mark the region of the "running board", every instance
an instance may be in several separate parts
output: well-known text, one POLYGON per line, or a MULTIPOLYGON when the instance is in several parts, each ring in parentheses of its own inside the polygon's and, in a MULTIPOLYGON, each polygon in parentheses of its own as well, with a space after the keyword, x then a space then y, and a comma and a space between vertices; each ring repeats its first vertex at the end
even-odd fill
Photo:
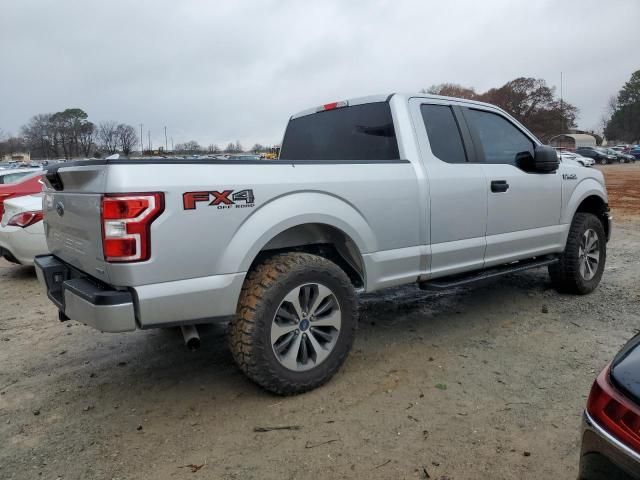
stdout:
POLYGON ((429 281, 423 281, 419 282, 419 288, 424 290, 435 289, 444 289, 461 286, 467 284, 500 276, 540 267, 551 265, 559 262, 558 256, 546 256, 546 257, 523 261, 492 268, 469 274, 457 275, 429 281))

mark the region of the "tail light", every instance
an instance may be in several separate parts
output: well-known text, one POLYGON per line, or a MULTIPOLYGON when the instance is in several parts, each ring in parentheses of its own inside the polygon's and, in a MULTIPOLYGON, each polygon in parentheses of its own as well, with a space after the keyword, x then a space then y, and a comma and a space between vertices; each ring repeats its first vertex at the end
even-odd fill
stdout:
POLYGON ((43 218, 43 211, 30 211, 28 212, 23 212, 16 215, 9 219, 7 225, 11 226, 15 226, 19 227, 24 228, 28 227, 42 220, 43 218))
POLYGON ((108 262, 135 262, 149 260, 151 251, 150 227, 152 223, 162 212, 164 208, 164 197, 162 193, 146 193, 142 194, 127 194, 105 195, 102 199, 102 227, 104 259, 108 262))
POLYGON ((609 380, 609 368, 607 367, 597 378, 592 387, 587 404, 587 411, 596 422, 609 433, 636 452, 640 452, 640 408, 627 398, 616 390, 609 380))

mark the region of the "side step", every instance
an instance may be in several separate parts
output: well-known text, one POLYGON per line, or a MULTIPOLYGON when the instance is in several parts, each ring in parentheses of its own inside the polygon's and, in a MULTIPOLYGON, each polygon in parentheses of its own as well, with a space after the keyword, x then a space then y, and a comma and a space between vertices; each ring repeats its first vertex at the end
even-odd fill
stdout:
POLYGON ((429 281, 423 281, 419 282, 419 288, 424 290, 437 289, 444 289, 461 286, 467 284, 500 276, 540 267, 551 265, 559 262, 559 257, 555 256, 547 256, 528 260, 520 261, 501 266, 466 274, 451 276, 429 281))

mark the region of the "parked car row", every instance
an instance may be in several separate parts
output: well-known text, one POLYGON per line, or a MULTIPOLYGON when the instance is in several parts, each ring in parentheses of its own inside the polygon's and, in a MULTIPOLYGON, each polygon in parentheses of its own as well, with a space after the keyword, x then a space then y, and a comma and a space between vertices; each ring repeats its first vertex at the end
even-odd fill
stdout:
POLYGON ((619 148, 613 148, 599 147, 580 147, 575 150, 575 153, 585 157, 591 158, 595 163, 603 165, 605 164, 620 163, 632 163, 639 159, 640 159, 640 148, 631 149, 626 152, 619 148))

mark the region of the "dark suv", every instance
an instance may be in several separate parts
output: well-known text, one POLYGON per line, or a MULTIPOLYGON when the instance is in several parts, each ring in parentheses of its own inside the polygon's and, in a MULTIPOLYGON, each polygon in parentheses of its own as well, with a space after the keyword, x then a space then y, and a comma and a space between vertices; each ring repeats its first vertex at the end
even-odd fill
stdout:
POLYGON ((617 157, 595 147, 580 147, 575 150, 575 152, 583 156, 591 158, 598 164, 608 164, 617 161, 617 157))

